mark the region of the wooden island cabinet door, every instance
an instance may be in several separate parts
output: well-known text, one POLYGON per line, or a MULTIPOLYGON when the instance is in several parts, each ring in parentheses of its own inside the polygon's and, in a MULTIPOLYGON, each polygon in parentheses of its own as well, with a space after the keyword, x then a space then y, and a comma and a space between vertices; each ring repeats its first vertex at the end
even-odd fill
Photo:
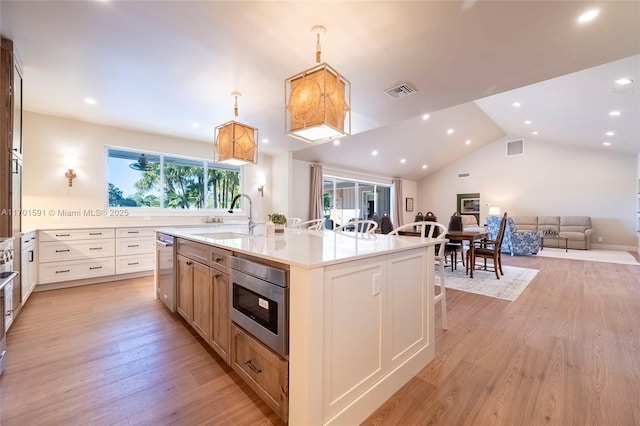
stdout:
POLYGON ((211 339, 210 343, 214 350, 228 363, 230 359, 229 353, 230 337, 230 323, 229 308, 230 304, 229 293, 229 275, 225 273, 212 269, 211 272, 211 299, 212 303, 211 318, 211 339))
POLYGON ((210 268, 197 262, 193 262, 191 266, 192 267, 193 289, 193 306, 192 325, 205 341, 209 343, 211 336, 211 303, 210 268))
POLYGON ((193 292, 192 266, 193 261, 181 255, 177 255, 177 270, 178 274, 177 291, 177 311, 187 322, 191 324, 192 320, 193 292))

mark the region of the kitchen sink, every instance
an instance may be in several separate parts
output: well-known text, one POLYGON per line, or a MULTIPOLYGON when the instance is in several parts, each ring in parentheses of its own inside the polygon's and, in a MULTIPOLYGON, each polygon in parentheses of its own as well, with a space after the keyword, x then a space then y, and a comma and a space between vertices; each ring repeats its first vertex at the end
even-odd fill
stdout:
POLYGON ((220 232, 218 233, 206 233, 194 234, 194 235, 212 239, 229 239, 246 238, 251 236, 248 234, 232 232, 220 232))

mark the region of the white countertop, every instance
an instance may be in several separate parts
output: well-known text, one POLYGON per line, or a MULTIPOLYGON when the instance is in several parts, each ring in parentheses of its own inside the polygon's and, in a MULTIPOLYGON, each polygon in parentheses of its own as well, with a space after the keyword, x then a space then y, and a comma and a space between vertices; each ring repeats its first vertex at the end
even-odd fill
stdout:
POLYGON ((286 228, 284 232, 273 237, 265 237, 264 226, 257 225, 254 236, 247 235, 221 239, 198 234, 226 233, 235 232, 243 234, 248 234, 247 225, 233 227, 227 226, 216 229, 211 227, 197 228, 184 228, 180 227, 166 228, 156 227, 156 231, 166 233, 174 236, 221 247, 229 250, 304 268, 311 268, 330 265, 378 255, 434 245, 438 242, 434 239, 425 239, 414 237, 392 236, 380 234, 365 235, 348 232, 318 231, 312 231, 286 228))

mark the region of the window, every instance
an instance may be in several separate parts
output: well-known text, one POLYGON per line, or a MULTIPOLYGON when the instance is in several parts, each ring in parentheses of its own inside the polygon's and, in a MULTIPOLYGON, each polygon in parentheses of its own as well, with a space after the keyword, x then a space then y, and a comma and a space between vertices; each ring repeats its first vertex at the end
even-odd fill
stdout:
POLYGON ((233 197, 241 192, 241 169, 193 158, 170 156, 162 154, 146 153, 113 148, 108 148, 108 207, 131 207, 199 210, 228 208, 233 197))
POLYGON ((335 177, 324 175, 323 180, 323 190, 324 212, 325 218, 333 220, 335 226, 342 225, 353 219, 372 219, 375 213, 380 218, 386 213, 391 214, 391 185, 378 184, 335 177))

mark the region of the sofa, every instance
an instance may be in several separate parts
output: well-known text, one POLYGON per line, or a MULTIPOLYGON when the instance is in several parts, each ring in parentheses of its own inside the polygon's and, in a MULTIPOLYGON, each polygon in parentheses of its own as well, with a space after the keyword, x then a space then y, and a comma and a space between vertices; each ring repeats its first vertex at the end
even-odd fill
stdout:
POLYGON ((567 244, 568 248, 575 249, 589 250, 591 247, 591 236, 593 233, 592 225, 590 216, 513 216, 512 218, 517 232, 532 231, 544 237, 544 247, 564 247, 564 238, 567 238, 567 244), (557 233, 560 238, 552 237, 547 237, 544 233, 557 233))
POLYGON ((478 223, 476 217, 473 215, 468 215, 462 214, 461 216, 463 228, 464 231, 486 231, 485 227, 481 227, 478 223))

